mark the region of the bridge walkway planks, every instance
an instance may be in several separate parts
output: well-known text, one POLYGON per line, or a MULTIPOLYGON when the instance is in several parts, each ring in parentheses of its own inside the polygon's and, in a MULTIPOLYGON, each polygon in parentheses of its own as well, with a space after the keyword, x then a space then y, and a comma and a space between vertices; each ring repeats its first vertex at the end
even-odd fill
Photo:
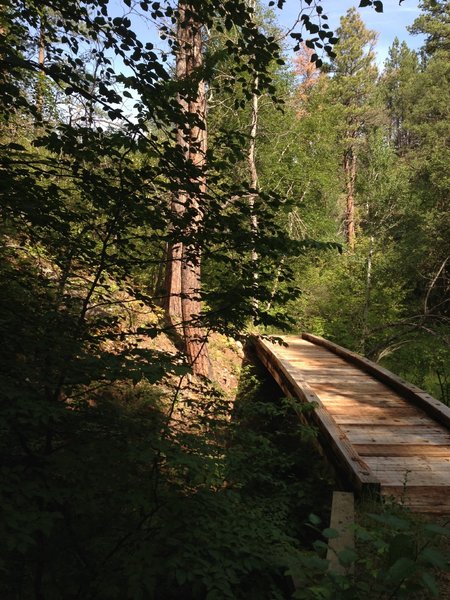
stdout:
POLYGON ((338 469, 343 472, 356 491, 372 488, 383 496, 396 498, 416 512, 450 513, 450 410, 432 397, 364 358, 320 338, 305 334, 302 336, 287 336, 282 338, 287 346, 271 343, 265 340, 255 339, 255 347, 259 357, 286 393, 317 404, 313 417, 318 427, 322 445, 330 452, 338 469))

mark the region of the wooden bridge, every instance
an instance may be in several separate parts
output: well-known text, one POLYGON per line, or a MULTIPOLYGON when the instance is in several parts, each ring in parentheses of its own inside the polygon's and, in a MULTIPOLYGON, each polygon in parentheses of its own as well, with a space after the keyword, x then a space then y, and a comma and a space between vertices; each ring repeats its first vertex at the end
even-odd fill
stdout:
POLYGON ((309 334, 283 337, 284 346, 257 338, 253 342, 259 358, 286 394, 317 405, 311 416, 319 431, 319 440, 325 452, 332 460, 341 476, 358 492, 369 489, 386 497, 393 497, 418 512, 450 513, 450 409, 428 394, 368 360, 326 340, 309 334))

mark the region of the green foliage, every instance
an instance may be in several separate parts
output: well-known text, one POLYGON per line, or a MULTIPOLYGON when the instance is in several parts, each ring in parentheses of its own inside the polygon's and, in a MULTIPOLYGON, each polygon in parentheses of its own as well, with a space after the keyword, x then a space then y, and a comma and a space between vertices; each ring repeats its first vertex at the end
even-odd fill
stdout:
MULTIPOLYGON (((408 345, 398 349, 395 353, 389 354, 382 359, 382 364, 418 386, 428 390, 433 396, 450 406, 450 375, 448 366, 450 355, 448 347, 436 344, 435 336, 425 334, 415 334, 408 345)), ((444 337, 447 332, 443 330, 439 332, 444 337)))
MULTIPOLYGON (((61 406, 58 419, 52 410, 53 439, 50 453, 40 448, 49 422, 28 411, 33 404, 22 402, 22 419, 11 425, 20 429, 28 454, 9 438, 3 455, 1 492, 3 510, 2 587, 10 598, 31 597, 36 584, 45 598, 76 597, 121 598, 128 593, 134 598, 284 598, 288 585, 282 576, 291 560, 299 554, 295 532, 327 487, 326 476, 310 473, 311 449, 301 438, 312 435, 309 428, 298 429, 291 401, 267 398, 257 380, 246 376, 241 405, 229 423, 230 404, 206 389, 167 392, 161 397, 161 389, 142 381, 136 386, 121 384, 90 391, 89 400, 78 398, 61 406), (33 433, 26 419, 33 419, 33 433)), ((1 428, 10 425, 7 413, 1 428)))
POLYGON ((241 489, 251 496, 264 498, 267 494, 269 510, 274 510, 275 504, 282 511, 286 510, 294 511, 290 516, 292 533, 298 527, 303 528, 303 521, 316 504, 318 499, 329 495, 330 476, 325 467, 323 461, 319 461, 314 449, 310 442, 315 439, 316 430, 306 423, 304 417, 313 409, 312 405, 306 405, 295 399, 280 397, 280 391, 273 381, 263 381, 263 385, 254 377, 244 372, 243 382, 233 411, 238 424, 232 434, 230 453, 226 478, 232 483, 235 477, 239 477, 241 489), (308 466, 312 460, 317 461, 317 466, 313 473, 308 466), (253 468, 246 473, 250 460, 253 468))
MULTIPOLYGON (((182 355, 154 350, 149 343, 165 326, 156 319, 143 320, 142 314, 154 308, 153 272, 162 262, 166 243, 181 241, 213 255, 217 264, 232 264, 236 280, 215 289, 215 309, 204 315, 204 325, 228 332, 242 332, 254 310, 253 276, 245 250, 250 248, 246 181, 228 181, 223 176, 234 164, 239 151, 208 153, 208 190, 195 190, 202 199, 202 227, 187 227, 200 213, 192 204, 178 220, 168 209, 170 196, 198 179, 198 167, 184 160, 175 142, 174 125, 185 126, 177 96, 192 97, 192 81, 173 82, 170 65, 159 59, 151 43, 140 42, 128 17, 109 16, 107 2, 53 2, 50 11, 32 2, 18 2, 1 16, 10 35, 2 38, 0 82, 4 114, 1 142, 2 194, 1 326, 3 343, 1 350, 1 497, 4 510, 1 588, 9 598, 195 598, 282 597, 284 564, 296 545, 286 526, 286 502, 277 510, 223 484, 228 465, 224 430, 230 407, 209 389, 200 389, 183 399, 179 388, 163 392, 177 374, 181 389, 187 372, 182 355), (34 89, 45 81, 50 94, 58 88, 67 96, 58 112, 36 110, 34 89), (45 64, 38 66, 34 58, 37 29, 45 24, 45 64), (132 117, 126 116, 122 99, 136 99, 132 117), (223 204, 232 195, 236 200, 223 215, 223 204), (113 70, 112 55, 125 67, 113 70)), ((280 56, 277 44, 253 25, 247 2, 224 6, 193 2, 206 26, 223 17, 238 34, 228 47, 230 80, 240 70, 250 76, 257 72, 262 90, 273 95, 269 65, 280 56)), ((267 190, 261 199, 258 252, 266 266, 260 277, 261 298, 269 297, 271 255, 292 245, 272 217, 283 198, 267 190)), ((176 18, 171 7, 140 6, 175 24, 176 18)), ((280 312, 267 316, 271 323, 284 323, 280 312)), ((224 134, 221 149, 228 146, 229 137, 224 134)))
POLYGON ((417 20, 415 31, 430 32, 434 44, 421 64, 418 54, 395 40, 382 75, 378 80, 373 62, 374 33, 366 30, 356 12, 352 11, 343 18, 331 68, 335 71, 333 77, 322 74, 305 93, 303 89, 297 155, 299 161, 305 168, 298 186, 302 202, 295 203, 291 211, 301 236, 313 228, 316 239, 342 240, 348 188, 352 178, 342 173, 342 156, 354 156, 356 168, 354 190, 356 241, 354 250, 340 257, 331 253, 300 257, 292 266, 300 293, 291 296, 287 306, 287 315, 295 315, 294 331, 309 330, 376 359, 448 403, 448 368, 449 327, 448 304, 448 138, 448 41, 446 35, 446 3, 423 4, 424 16, 417 20), (313 151, 317 150, 318 166, 302 152, 305 140, 313 151), (326 174, 321 172, 322 165, 326 166, 326 174))
MULTIPOLYGON (((319 539, 314 545, 316 553, 305 554, 291 572, 297 582, 297 590, 292 597, 305 600, 321 599, 358 600, 363 597, 370 599, 381 598, 399 599, 408 598, 440 598, 439 585, 435 573, 448 570, 445 548, 450 536, 450 531, 447 526, 419 521, 404 511, 387 507, 382 513, 370 513, 365 518, 366 524, 354 526, 356 549, 344 549, 338 553, 339 564, 344 568, 345 574, 330 571, 329 562, 323 557, 328 545, 319 539)), ((336 537, 337 532, 330 529, 326 529, 320 532, 325 540, 336 537)), ((314 515, 310 515, 310 526, 319 531, 320 520, 314 515)))
MULTIPOLYGON (((326 522, 331 477, 310 446, 315 431, 297 422, 307 410, 244 373, 240 399, 234 408, 210 387, 186 386, 188 368, 181 353, 155 349, 165 326, 157 316, 167 244, 182 242, 203 255, 205 280, 202 326, 243 337, 250 322, 268 329, 304 327, 379 358, 448 401, 448 283, 446 205, 448 194, 448 62, 445 56, 445 3, 423 3, 428 15, 414 26, 429 35, 423 64, 405 47, 393 49, 381 93, 376 94, 376 72, 361 43, 374 41, 354 12, 342 22, 340 51, 319 4, 301 16, 317 66, 321 49, 335 62, 335 78, 321 77, 302 100, 297 97, 295 77, 286 68, 273 24, 257 23, 249 2, 191 2, 198 21, 211 31, 204 68, 190 79, 174 81, 171 65, 176 48, 170 33, 178 17, 170 4, 140 2, 131 19, 127 0, 120 16, 107 0, 55 0, 48 4, 19 0, 1 10, 0 81, 1 103, 0 162, 2 185, 0 272, 1 506, 0 580, 6 599, 218 598, 286 598, 292 592, 284 573, 299 569, 305 597, 361 597, 369 588, 328 574, 323 556, 303 553, 315 533, 303 524, 308 514, 319 507, 326 522), (183 157, 174 130, 187 127, 178 99, 192 100, 196 82, 204 76, 213 99, 208 117, 211 140, 205 171, 183 157), (357 182, 359 231, 355 253, 338 256, 342 150, 350 136, 361 157, 357 182), (257 76, 261 111, 256 157, 261 189, 255 202, 259 226, 257 234, 252 229, 246 161, 250 100, 257 76), (159 21, 167 46, 162 55, 134 29, 137 19, 159 21), (170 197, 186 192, 200 198, 200 209, 189 201, 182 216, 169 212, 170 197), (387 99, 391 132, 373 108, 381 96, 387 99), (36 60, 41 32, 45 39, 45 63, 36 60), (258 282, 254 278, 253 250, 258 254, 258 282), (357 78, 347 78, 348 65, 357 67, 357 78), (194 183, 207 175, 206 190, 194 183), (439 9, 438 22, 428 17, 439 9)), ((368 552, 340 557, 346 565, 355 563, 382 594, 387 581, 403 598, 413 584, 434 593, 433 567, 442 568, 442 558, 430 539, 445 532, 430 525, 417 535, 409 525, 383 517, 381 531, 359 528, 358 535, 368 552)), ((380 11, 381 2, 362 2, 380 11)))
POLYGON ((450 37, 450 8, 447 0, 423 0, 421 3, 422 14, 416 19, 410 29, 413 34, 423 34, 426 36, 424 48, 427 53, 431 55, 437 51, 449 51, 448 41, 450 37))

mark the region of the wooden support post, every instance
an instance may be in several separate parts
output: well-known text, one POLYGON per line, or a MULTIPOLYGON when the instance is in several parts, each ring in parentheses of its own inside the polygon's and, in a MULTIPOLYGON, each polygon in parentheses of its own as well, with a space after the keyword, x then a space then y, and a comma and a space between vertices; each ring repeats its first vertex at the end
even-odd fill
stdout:
POLYGON ((354 572, 353 564, 349 569, 340 564, 338 556, 340 552, 346 549, 354 550, 355 546, 353 526, 355 521, 354 508, 354 495, 350 492, 341 492, 335 491, 333 494, 330 528, 336 530, 340 536, 329 539, 327 558, 330 562, 329 569, 334 572, 343 575, 354 572))

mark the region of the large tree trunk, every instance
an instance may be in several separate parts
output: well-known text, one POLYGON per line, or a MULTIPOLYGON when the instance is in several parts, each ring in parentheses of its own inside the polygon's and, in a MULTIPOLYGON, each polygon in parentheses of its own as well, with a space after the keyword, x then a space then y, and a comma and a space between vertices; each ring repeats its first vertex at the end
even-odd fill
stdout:
MULTIPOLYGON (((173 244, 169 244, 167 254, 165 285, 166 292, 165 299, 165 309, 166 317, 172 327, 180 333, 182 332, 182 318, 181 295, 181 264, 183 251, 183 247, 181 242, 173 244)), ((172 211, 176 212, 174 208, 174 202, 172 202, 172 211)))
POLYGON ((345 230, 346 240, 350 249, 353 250, 355 243, 355 186, 356 174, 357 158, 353 148, 349 148, 345 153, 344 158, 344 167, 346 183, 346 205, 345 230))
POLYGON ((371 297, 372 287, 372 264, 374 248, 374 236, 370 236, 369 243, 369 248, 367 260, 366 276, 365 299, 363 317, 363 328, 361 346, 361 351, 364 355, 366 351, 366 344, 369 332, 369 317, 371 297))
POLYGON ((37 76, 37 79, 35 91, 36 113, 35 125, 41 124, 43 119, 44 98, 45 92, 45 77, 44 73, 45 59, 45 30, 43 21, 41 17, 39 26, 38 49, 38 63, 40 70, 37 76))
MULTIPOLYGON (((208 377, 212 376, 210 361, 207 352, 206 337, 205 333, 195 320, 201 312, 201 303, 199 295, 201 284, 201 258, 199 250, 185 245, 183 251, 181 279, 182 299, 181 298, 185 342, 187 355, 195 373, 208 377)), ((197 90, 197 98, 189 103, 189 112, 197 116, 199 123, 190 129, 189 152, 189 160, 200 170, 204 170, 207 145, 206 118, 206 97, 204 81, 200 81, 197 90)), ((188 75, 194 70, 201 68, 203 59, 202 50, 202 32, 198 23, 193 23, 191 30, 192 34, 191 47, 191 59, 188 63, 188 75)), ((191 226, 191 230, 194 235, 201 222, 201 206, 197 197, 190 195, 187 199, 191 209, 195 209, 195 215, 191 226)), ((202 173, 196 182, 200 196, 206 192, 206 180, 202 173)))
MULTIPOLYGON (((255 202, 259 185, 258 176, 256 165, 256 142, 259 111, 259 96, 257 92, 259 84, 259 79, 255 76, 254 83, 254 91, 252 97, 251 130, 250 131, 250 142, 248 156, 248 161, 250 176, 250 187, 256 192, 252 192, 249 199, 251 226, 251 231, 254 238, 256 237, 258 230, 258 220, 255 208, 255 202)), ((256 293, 256 288, 258 284, 258 255, 254 246, 251 253, 251 259, 254 267, 253 274, 253 282, 256 293)), ((255 296, 252 301, 256 310, 258 307, 258 300, 255 296)))
MULTIPOLYGON (((259 111, 259 77, 255 76, 253 82, 253 86, 251 114, 250 140, 247 160, 249 169, 250 179, 250 187, 254 190, 249 197, 250 217, 251 221, 250 223, 252 235, 256 242, 256 238, 258 231, 258 220, 255 208, 255 202, 259 185, 258 174, 256 164, 256 144, 258 127, 259 111)), ((253 304, 256 311, 258 307, 258 300, 256 296, 258 281, 258 255, 254 246, 251 252, 251 260, 253 264, 253 283, 255 291, 255 296, 253 299, 253 304)), ((247 0, 248 7, 255 11, 256 6, 256 0, 247 0)))
MULTIPOLYGON (((169 248, 166 280, 168 297, 166 305, 166 313, 171 323, 180 330, 182 325, 186 354, 195 374, 211 377, 210 363, 207 352, 206 336, 198 321, 201 310, 201 303, 199 294, 201 285, 201 258, 199 249, 194 245, 184 245, 180 242, 172 244, 169 248)), ((189 208, 194 215, 186 232, 195 235, 201 222, 201 197, 206 191, 206 182, 203 172, 207 145, 206 122, 206 103, 205 84, 202 80, 197 83, 197 89, 190 96, 188 100, 180 95, 178 100, 182 111, 187 115, 185 127, 179 126, 177 134, 177 144, 182 149, 185 160, 194 165, 199 173, 191 183, 196 192, 185 192, 185 182, 180 182, 180 188, 172 201, 172 211, 177 219, 189 208)), ((202 30, 201 23, 197 22, 191 5, 180 0, 178 7, 179 16, 177 34, 178 47, 176 65, 177 79, 182 80, 190 77, 201 68, 203 63, 202 46, 202 30)))
MULTIPOLYGON (((166 277, 166 297, 165 308, 166 316, 169 322, 178 332, 182 334, 181 276, 182 266, 183 246, 181 242, 170 243, 167 252, 166 277)), ((180 2, 179 9, 180 13, 177 30, 177 38, 179 45, 176 58, 176 80, 183 80, 187 74, 187 48, 189 35, 187 23, 184 27, 185 15, 184 5, 180 2)), ((186 195, 179 189, 178 193, 172 197, 171 210, 175 220, 180 218, 185 209, 186 201, 186 195)), ((188 143, 180 125, 177 131, 176 141, 178 146, 183 149, 185 159, 188 160, 188 143)), ((178 100, 183 112, 188 112, 189 108, 188 103, 178 94, 178 100)))

